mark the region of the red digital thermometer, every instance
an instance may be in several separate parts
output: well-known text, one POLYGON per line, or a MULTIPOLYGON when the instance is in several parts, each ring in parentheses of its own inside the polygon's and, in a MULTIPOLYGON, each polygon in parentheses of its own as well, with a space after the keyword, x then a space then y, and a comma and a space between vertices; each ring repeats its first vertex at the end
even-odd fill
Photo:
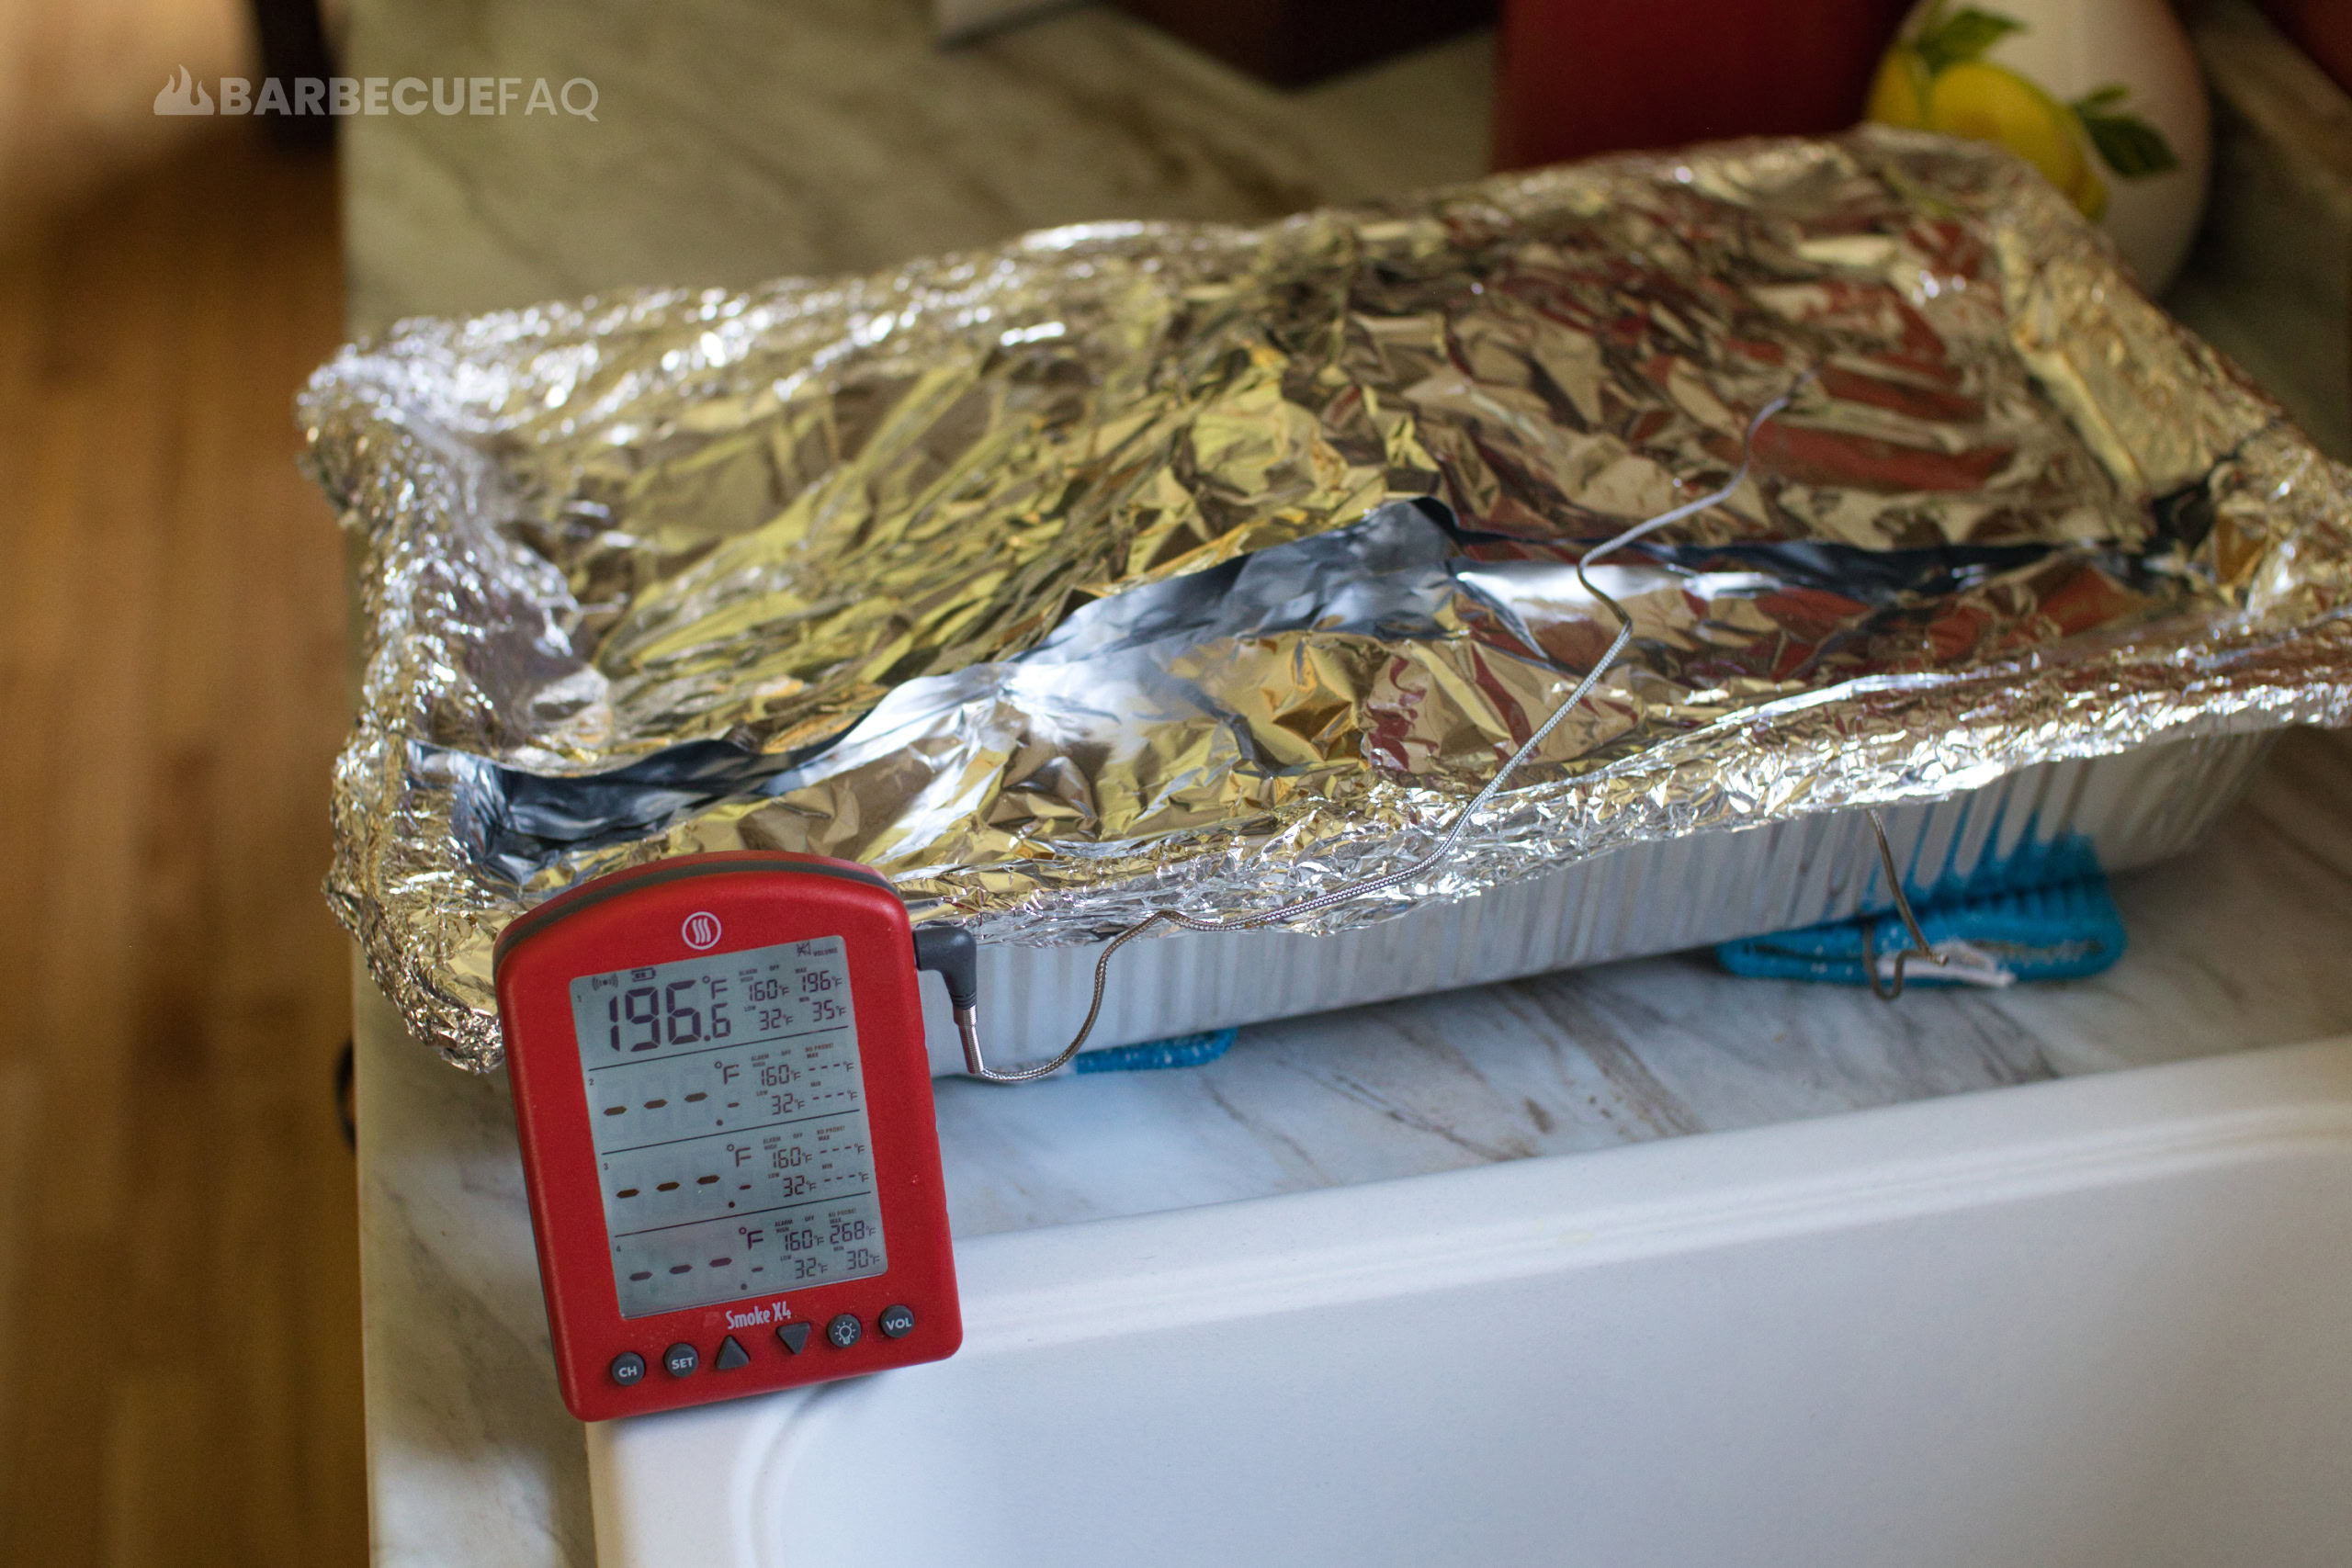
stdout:
MULTIPOLYGON (((496 944, 496 988, 559 1382, 571 1412, 589 1421, 667 1409, 945 1358, 962 1337, 917 982, 917 944, 903 904, 887 882, 862 865, 777 852, 680 857, 606 875, 565 892, 514 921, 496 944)), ((970 970, 969 937, 926 932, 924 967, 970 970)))

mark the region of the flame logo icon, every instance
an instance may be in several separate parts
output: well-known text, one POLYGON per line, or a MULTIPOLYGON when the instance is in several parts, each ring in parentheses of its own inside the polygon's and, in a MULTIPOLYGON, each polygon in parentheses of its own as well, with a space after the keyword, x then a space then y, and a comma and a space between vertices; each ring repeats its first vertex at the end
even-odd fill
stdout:
POLYGON ((158 115, 179 116, 209 116, 217 113, 213 97, 201 85, 195 82, 188 69, 183 63, 175 78, 169 78, 153 101, 153 112, 158 115))

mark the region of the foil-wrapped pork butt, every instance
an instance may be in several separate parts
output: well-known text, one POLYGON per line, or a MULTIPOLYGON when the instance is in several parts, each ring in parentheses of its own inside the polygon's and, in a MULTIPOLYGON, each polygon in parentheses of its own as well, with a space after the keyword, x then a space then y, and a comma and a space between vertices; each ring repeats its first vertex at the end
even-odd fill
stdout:
POLYGON ((331 900, 414 1030, 464 1066, 496 1065, 490 945, 518 910, 580 878, 649 857, 747 845, 813 851, 879 867, 922 918, 964 921, 989 944, 1095 942, 1163 905, 1231 916, 1408 863, 1576 684, 1618 627, 1574 572, 1597 541, 1724 482, 1753 412, 1794 388, 1732 497, 1593 570, 1635 624, 1629 653, 1427 876, 1315 917, 1331 931, 1481 892, 1611 848, 1843 807, 1940 798, 2030 764, 2352 715, 2352 474, 2326 460, 2240 372, 2143 296, 2109 244, 2026 165, 1992 148, 1871 127, 1831 141, 1761 141, 1565 166, 1250 230, 1123 222, 1057 230, 862 278, 782 281, 745 292, 655 290, 398 328, 322 368, 302 400, 312 469, 364 545, 365 701, 336 772, 331 900))

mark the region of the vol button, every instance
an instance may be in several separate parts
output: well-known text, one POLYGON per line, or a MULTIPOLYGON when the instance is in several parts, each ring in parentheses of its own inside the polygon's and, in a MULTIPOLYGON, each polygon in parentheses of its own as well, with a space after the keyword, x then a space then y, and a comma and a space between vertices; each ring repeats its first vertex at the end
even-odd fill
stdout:
POLYGON ((895 1340, 910 1333, 915 1325, 915 1317, 910 1308, 903 1304, 894 1304, 884 1309, 877 1318, 876 1327, 887 1337, 895 1340))

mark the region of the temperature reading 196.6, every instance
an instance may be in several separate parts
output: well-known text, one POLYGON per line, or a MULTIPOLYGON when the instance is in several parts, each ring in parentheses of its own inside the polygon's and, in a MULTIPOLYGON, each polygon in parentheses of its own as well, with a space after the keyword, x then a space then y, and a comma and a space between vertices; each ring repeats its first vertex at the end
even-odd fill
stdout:
POLYGON ((612 1052, 644 1052, 673 1045, 728 1040, 733 1033, 729 979, 717 974, 656 985, 654 968, 642 968, 628 973, 632 984, 605 998, 608 1043, 612 1052))
POLYGON ((860 1278, 884 1271, 887 1259, 844 943, 835 936, 574 978, 571 996, 617 1297, 624 1317, 675 1310, 797 1284, 860 1278))

